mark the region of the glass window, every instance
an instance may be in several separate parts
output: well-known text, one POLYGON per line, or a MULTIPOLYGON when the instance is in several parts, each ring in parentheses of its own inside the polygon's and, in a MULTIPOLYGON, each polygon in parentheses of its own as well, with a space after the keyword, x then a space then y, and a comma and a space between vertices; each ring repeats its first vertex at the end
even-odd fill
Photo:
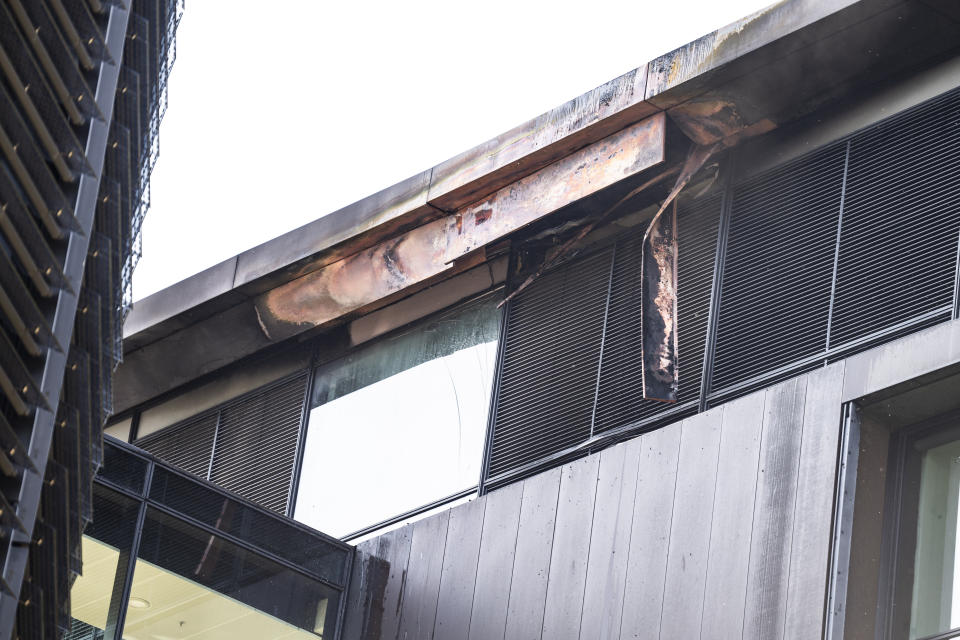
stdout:
POLYGON ((123 635, 126 640, 139 640, 188 637, 212 640, 240 640, 268 638, 305 638, 332 637, 339 603, 337 591, 288 568, 150 507, 143 528, 141 544, 135 567, 123 635))
POLYGON ((960 556, 957 552, 958 526, 958 502, 960 498, 960 438, 943 443, 941 438, 922 438, 916 441, 911 456, 916 459, 906 467, 918 471, 919 483, 912 481, 913 486, 919 484, 915 502, 910 505, 916 509, 915 544, 913 555, 913 578, 909 638, 917 639, 960 627, 960 556))
POLYGON ((70 596, 72 621, 70 632, 66 636, 66 640, 89 640, 106 637, 113 638, 121 607, 121 594, 126 575, 130 551, 133 540, 139 506, 139 502, 98 485, 94 485, 94 505, 95 519, 87 528, 81 542, 82 562, 82 575, 78 576, 72 587, 70 596))
POLYGON ((297 520, 339 537, 477 485, 480 473, 499 329, 499 296, 489 295, 359 349, 344 358, 320 366, 316 372, 295 513, 297 520))

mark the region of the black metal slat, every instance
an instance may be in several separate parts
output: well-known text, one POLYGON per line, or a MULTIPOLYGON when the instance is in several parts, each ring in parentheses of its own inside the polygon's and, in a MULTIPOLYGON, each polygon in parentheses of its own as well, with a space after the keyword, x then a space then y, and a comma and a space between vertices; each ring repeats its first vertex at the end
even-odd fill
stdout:
POLYGON ((13 181, 12 176, 5 171, 5 167, 0 167, 0 229, 37 292, 44 297, 52 296, 52 289, 64 286, 65 281, 63 267, 52 246, 29 211, 13 181))
MULTIPOLYGON (((594 433, 601 433, 625 426, 670 410, 673 405, 642 399, 642 389, 640 268, 642 231, 634 239, 618 244, 597 397, 594 433)), ((699 397, 720 205, 719 194, 696 201, 682 203, 678 215, 678 360, 679 382, 678 405, 694 401, 699 397)))
POLYGON ((286 511, 290 478, 293 468, 307 378, 303 373, 243 398, 222 408, 210 480, 223 487, 279 513, 286 511))
POLYGON ((196 476, 207 479, 218 413, 214 411, 205 413, 136 440, 135 445, 172 464, 196 476))
POLYGON ((509 306, 500 380, 495 413, 488 475, 495 476, 589 440, 607 293, 614 251, 606 249, 564 265, 545 275, 512 301, 509 306))
MULTIPOLYGON (((37 60, 16 24, 5 3, 0 6, 0 31, 4 36, 2 48, 11 61, 19 79, 27 90, 20 98, 21 103, 25 100, 31 103, 40 117, 41 122, 32 122, 36 129, 44 128, 57 146, 56 151, 63 163, 74 173, 73 178, 82 173, 89 173, 91 169, 85 154, 85 149, 76 134, 52 89, 44 76, 37 60)), ((51 155, 54 150, 47 150, 51 155)))
POLYGON ((715 392, 743 381, 763 371, 770 371, 825 349, 834 255, 842 185, 845 144, 836 143, 770 171, 734 188, 731 222, 720 303, 712 387, 715 392))
POLYGON ((852 139, 830 340, 832 347, 853 341, 943 308, 942 319, 947 319, 952 301, 960 214, 960 93, 952 92, 942 98, 884 122, 852 139))

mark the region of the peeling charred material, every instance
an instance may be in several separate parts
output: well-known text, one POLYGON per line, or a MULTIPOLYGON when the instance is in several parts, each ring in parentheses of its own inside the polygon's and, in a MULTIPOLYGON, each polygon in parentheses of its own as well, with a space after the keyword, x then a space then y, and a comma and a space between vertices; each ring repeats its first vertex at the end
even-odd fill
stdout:
POLYGON ((663 172, 648 180, 638 187, 632 190, 590 223, 585 225, 572 237, 554 250, 534 273, 527 278, 506 297, 497 307, 501 307, 531 284, 546 271, 559 262, 573 250, 575 246, 579 242, 597 227, 609 219, 624 204, 647 189, 678 173, 679 168, 675 167, 663 172))
POLYGON ((645 236, 641 266, 642 357, 643 361, 642 374, 643 398, 672 403, 677 402, 678 385, 677 326, 677 258, 678 254, 677 231, 677 207, 674 199, 671 216, 659 216, 653 220, 645 236))
POLYGON ((662 162, 664 158, 665 115, 657 114, 576 152, 494 193, 482 201, 289 282, 257 297, 255 307, 261 329, 270 340, 279 341, 361 309, 393 294, 452 270, 454 262, 540 218, 584 197, 662 162))

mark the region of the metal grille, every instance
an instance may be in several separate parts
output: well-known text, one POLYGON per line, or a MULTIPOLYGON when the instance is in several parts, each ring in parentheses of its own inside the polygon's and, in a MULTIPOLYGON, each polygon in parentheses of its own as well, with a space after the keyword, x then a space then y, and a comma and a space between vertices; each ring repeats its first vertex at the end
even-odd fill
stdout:
MULTIPOLYGON (((130 273, 138 248, 135 233, 149 197, 145 184, 156 157, 156 133, 182 0, 135 0, 126 3, 73 0, 9 0, 0 4, 0 414, 0 445, 0 495, 22 497, 15 506, 6 504, 0 517, 0 587, 13 596, 34 593, 34 605, 22 596, 17 634, 24 638, 55 637, 67 628, 70 584, 80 566, 80 531, 92 516, 92 477, 102 458, 102 426, 112 408, 112 372, 122 355, 120 329, 129 292, 130 273), (132 92, 106 95, 114 71, 143 61, 147 62, 136 76, 132 92), (34 537, 28 559, 6 530, 12 523, 34 537), (142 30, 144 42, 128 56, 123 46, 124 26, 129 40, 142 30), (59 474, 40 492, 39 486, 52 468, 59 474), (87 150, 102 150, 104 142, 110 151, 103 156, 86 156, 87 150), (23 449, 24 442, 38 443, 31 457, 23 449)), ((12 603, 0 595, 0 635, 5 635, 13 621, 12 603)))
POLYGON ((543 277, 511 302, 507 318, 488 476, 534 472, 539 463, 566 452, 572 455, 598 439, 637 425, 696 411, 700 388, 721 197, 717 194, 698 200, 684 200, 678 214, 679 240, 679 317, 682 345, 680 403, 673 405, 643 399, 641 384, 641 303, 640 270, 643 230, 633 233, 605 250, 574 260, 543 277))
POLYGON ((715 250, 721 200, 719 195, 681 203, 678 215, 678 340, 680 345, 678 406, 643 399, 641 384, 641 305, 640 296, 641 232, 617 245, 617 259, 614 267, 600 376, 598 382, 594 434, 605 433, 666 412, 672 415, 681 407, 693 407, 699 398, 715 250))
POLYGON ((137 440, 133 444, 190 473, 213 482, 269 509, 282 513, 286 511, 291 476, 294 464, 306 393, 307 373, 303 372, 273 383, 171 426, 137 440))
POLYGON ((831 350, 853 343, 884 330, 932 314, 941 320, 949 317, 952 303, 960 214, 960 96, 955 92, 881 124, 851 139, 830 340, 831 350))
POLYGON ((137 446, 181 469, 202 478, 208 478, 210 462, 219 414, 219 411, 204 413, 140 439, 135 442, 137 446))
POLYGON ((825 344, 844 164, 844 144, 833 144, 811 155, 753 179, 735 188, 719 314, 712 390, 741 383, 760 373, 774 371, 823 350, 825 344))
POLYGON ((603 330, 605 307, 613 255, 612 249, 607 249, 563 266, 547 274, 509 304, 501 367, 488 474, 493 476, 560 451, 589 438, 603 330))

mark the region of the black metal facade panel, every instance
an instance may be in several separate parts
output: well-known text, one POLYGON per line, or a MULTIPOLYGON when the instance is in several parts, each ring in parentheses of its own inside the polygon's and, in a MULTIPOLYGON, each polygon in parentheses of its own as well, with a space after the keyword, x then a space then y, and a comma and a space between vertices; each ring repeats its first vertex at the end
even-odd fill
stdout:
POLYGON ((682 201, 678 217, 679 252, 678 265, 680 368, 679 403, 675 405, 643 399, 641 345, 641 249, 643 229, 631 233, 610 247, 574 260, 545 275, 511 301, 506 322, 488 477, 492 477, 526 467, 558 454, 643 421, 695 411, 700 391, 721 200, 717 194, 682 201))
POLYGON ((607 249, 567 264, 547 274, 509 304, 500 374, 499 389, 495 412, 489 472, 492 476, 560 451, 590 438, 592 417, 613 251, 607 249))
POLYGON ((301 424, 308 374, 303 372, 268 385, 137 440, 133 443, 167 462, 203 479, 207 479, 271 510, 285 514, 301 424))
POLYGON ((719 304, 719 315, 711 389, 716 390, 741 382, 763 372, 773 371, 824 350, 830 307, 830 294, 843 180, 845 144, 837 143, 735 187, 722 288, 719 304))

